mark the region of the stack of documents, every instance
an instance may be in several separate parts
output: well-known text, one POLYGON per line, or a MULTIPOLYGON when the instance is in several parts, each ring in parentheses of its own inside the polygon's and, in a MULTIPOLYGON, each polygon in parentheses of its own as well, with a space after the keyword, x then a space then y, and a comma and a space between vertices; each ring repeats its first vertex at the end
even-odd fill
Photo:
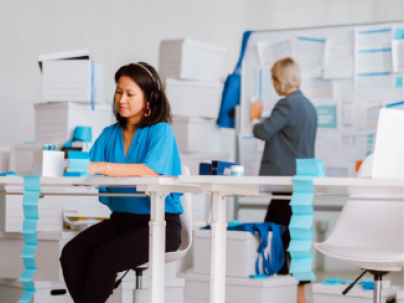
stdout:
POLYGON ((43 72, 43 102, 64 102, 69 101, 91 103, 105 103, 105 70, 103 66, 90 60, 88 50, 79 50, 77 51, 65 52, 40 55, 38 58, 39 64, 43 72))
POLYGON ((215 120, 211 119, 179 117, 173 117, 172 125, 176 138, 180 153, 220 153, 220 135, 218 127, 215 120))
POLYGON ((90 165, 90 157, 88 152, 73 151, 69 151, 68 153, 69 159, 69 163, 67 171, 64 175, 73 176, 81 176, 88 175, 87 170, 88 172, 88 168, 90 165))
POLYGON ((39 143, 59 142, 64 143, 68 140, 72 139, 74 130, 78 126, 88 126, 92 128, 92 136, 94 141, 100 135, 104 128, 111 124, 111 107, 108 105, 97 104, 93 111, 89 105, 70 102, 65 102, 63 103, 43 103, 35 104, 35 140, 39 143))

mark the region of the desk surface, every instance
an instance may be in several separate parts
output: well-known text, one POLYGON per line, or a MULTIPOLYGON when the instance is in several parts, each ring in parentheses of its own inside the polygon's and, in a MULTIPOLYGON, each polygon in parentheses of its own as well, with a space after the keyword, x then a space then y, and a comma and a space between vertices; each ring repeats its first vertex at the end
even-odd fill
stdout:
MULTIPOLYGON (((58 187, 79 186, 102 187, 132 187, 138 185, 173 185, 175 186, 182 185, 176 178, 172 177, 151 176, 135 177, 115 177, 95 176, 90 177, 41 177, 41 186, 54 186, 58 187)), ((8 176, 6 177, 0 177, 0 186, 23 186, 23 177, 17 176, 8 176)))
MULTIPOLYGON (((325 178, 314 178, 313 183, 317 194, 334 195, 346 195, 358 193, 385 193, 404 194, 404 180, 400 179, 381 179, 359 178, 334 178, 329 177, 325 178)), ((285 176, 246 176, 242 177, 222 176, 179 176, 178 180, 183 183, 203 185, 223 185, 231 187, 244 186, 260 186, 260 192, 292 192, 293 177, 285 176)))

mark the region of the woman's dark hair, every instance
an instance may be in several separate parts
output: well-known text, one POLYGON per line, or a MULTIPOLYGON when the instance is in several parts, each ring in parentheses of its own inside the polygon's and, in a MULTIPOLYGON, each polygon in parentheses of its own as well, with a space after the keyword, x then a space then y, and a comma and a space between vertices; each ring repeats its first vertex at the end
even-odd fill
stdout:
MULTIPOLYGON (((154 68, 150 65, 144 62, 140 62, 138 63, 133 63, 121 67, 115 74, 115 82, 118 83, 119 79, 124 76, 131 78, 141 89, 144 95, 145 101, 145 106, 147 102, 150 104, 151 115, 146 118, 143 114, 142 118, 137 125, 133 126, 137 128, 142 128, 146 126, 153 125, 161 122, 165 122, 171 124, 171 108, 165 93, 162 87, 160 77, 154 68)), ((121 116, 115 105, 115 97, 114 95, 113 110, 117 121, 122 127, 126 127, 127 119, 121 116)))

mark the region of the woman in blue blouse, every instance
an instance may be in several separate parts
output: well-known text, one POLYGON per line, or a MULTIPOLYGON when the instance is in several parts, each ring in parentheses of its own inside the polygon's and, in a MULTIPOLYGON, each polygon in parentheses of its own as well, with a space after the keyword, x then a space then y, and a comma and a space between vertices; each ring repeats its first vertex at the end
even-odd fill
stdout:
MULTIPOLYGON (((91 163, 88 172, 92 174, 102 174, 108 176, 153 176, 158 175, 177 176, 181 174, 181 164, 175 136, 170 125, 171 121, 170 105, 162 88, 160 78, 153 67, 141 62, 121 67, 115 74, 116 88, 114 102, 114 114, 118 122, 106 128, 95 142, 90 152, 91 163)), ((150 206, 150 197, 100 197, 100 201, 111 209, 112 213, 110 219, 95 225, 82 232, 65 246, 60 259, 66 284, 75 303, 104 303, 112 293, 117 273, 134 268, 148 262, 150 206)), ((179 215, 183 212, 180 200, 180 194, 172 194, 166 197, 166 252, 176 251, 181 243, 181 224, 179 215)), ((134 188, 102 188, 99 192, 120 193, 136 193, 134 188)))

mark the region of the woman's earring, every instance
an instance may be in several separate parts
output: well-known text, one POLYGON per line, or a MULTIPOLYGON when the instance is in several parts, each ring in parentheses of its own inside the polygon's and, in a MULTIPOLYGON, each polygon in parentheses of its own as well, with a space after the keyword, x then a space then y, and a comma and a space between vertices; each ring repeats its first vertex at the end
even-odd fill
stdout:
POLYGON ((151 110, 149 106, 149 103, 147 103, 144 114, 145 117, 149 117, 151 114, 151 110))

